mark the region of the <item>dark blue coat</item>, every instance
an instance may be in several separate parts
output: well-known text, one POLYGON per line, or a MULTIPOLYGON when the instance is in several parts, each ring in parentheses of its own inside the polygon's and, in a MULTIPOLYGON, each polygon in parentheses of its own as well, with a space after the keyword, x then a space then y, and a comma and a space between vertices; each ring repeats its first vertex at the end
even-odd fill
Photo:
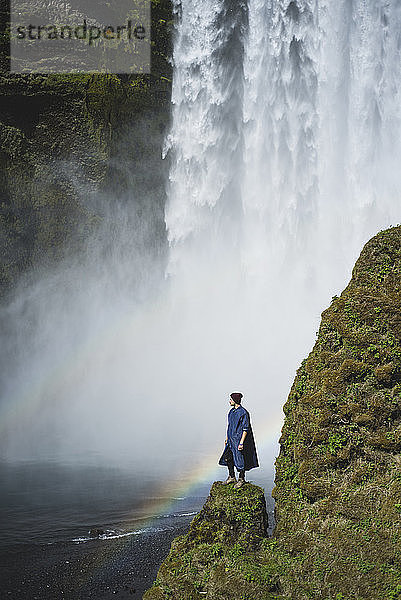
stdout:
POLYGON ((242 405, 237 408, 233 408, 229 411, 228 416, 227 443, 218 464, 227 466, 227 452, 231 451, 233 455, 234 463, 237 470, 248 470, 259 466, 254 439, 250 421, 250 417, 248 412, 242 405), (245 429, 247 433, 244 441, 243 450, 239 452, 238 447, 242 434, 245 429))

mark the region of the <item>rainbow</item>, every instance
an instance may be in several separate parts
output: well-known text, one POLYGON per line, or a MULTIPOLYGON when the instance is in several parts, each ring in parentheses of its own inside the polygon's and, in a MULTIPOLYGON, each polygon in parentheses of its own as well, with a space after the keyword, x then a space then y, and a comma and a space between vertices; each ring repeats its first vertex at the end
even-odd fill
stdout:
MULTIPOLYGON (((218 465, 218 460, 223 448, 215 446, 214 451, 206 457, 193 469, 178 480, 163 482, 157 492, 157 497, 146 501, 140 508, 151 514, 147 517, 140 519, 140 528, 151 527, 160 516, 169 512, 177 500, 182 499, 188 495, 201 484, 208 481, 212 482, 218 474, 219 469, 224 479, 226 475, 226 469, 218 465)), ((263 454, 263 450, 277 440, 277 435, 281 422, 278 418, 276 420, 270 419, 255 435, 258 455, 263 454), (261 445, 257 444, 258 433, 261 437, 261 445)), ((103 544, 92 570, 82 584, 89 582, 92 576, 114 560, 116 554, 123 551, 135 531, 125 537, 126 543, 116 548, 113 543, 108 550, 103 544)), ((136 517, 131 520, 138 522, 138 518, 136 517)), ((108 539, 114 539, 105 537, 105 544, 108 539)), ((130 518, 125 523, 130 524, 130 518)))
MULTIPOLYGON (((130 328, 145 328, 157 313, 160 319, 160 302, 155 301, 148 309, 145 315, 136 311, 128 315, 124 313, 102 330, 82 344, 78 350, 72 348, 63 356, 55 357, 52 364, 48 364, 48 370, 34 381, 26 380, 18 398, 9 398, 2 408, 0 416, 0 433, 19 424, 22 418, 25 422, 39 412, 48 404, 52 403, 62 389, 71 385, 72 381, 84 377, 87 366, 95 353, 113 343, 114 339, 118 343, 119 337, 130 328)), ((151 527, 160 516, 169 512, 179 497, 186 497, 202 483, 215 480, 219 476, 225 480, 226 470, 217 464, 223 448, 216 445, 204 458, 187 473, 182 474, 179 479, 162 482, 153 499, 149 499, 138 508, 145 515, 140 520, 140 528, 151 527)), ((257 449, 259 457, 263 455, 265 449, 277 440, 282 419, 277 416, 254 428, 257 449)), ((111 544, 108 550, 106 539, 92 569, 92 574, 104 567, 124 546, 117 549, 115 544, 111 544)), ((137 513, 126 520, 126 529, 131 531, 125 539, 128 545, 131 535, 135 534, 129 524, 138 522, 137 513)), ((92 577, 89 572, 88 580, 92 577)))

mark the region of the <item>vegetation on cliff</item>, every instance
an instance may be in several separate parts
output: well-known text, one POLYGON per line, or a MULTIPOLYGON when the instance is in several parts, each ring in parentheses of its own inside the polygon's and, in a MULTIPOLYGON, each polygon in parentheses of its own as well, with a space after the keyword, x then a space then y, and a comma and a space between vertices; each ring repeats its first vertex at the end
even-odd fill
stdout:
MULTIPOLYGON (((225 489, 208 521, 199 515, 195 519, 188 535, 176 540, 168 557, 160 569, 156 583, 145 595, 146 600, 209 598, 213 600, 396 600, 401 598, 401 225, 379 233, 366 244, 353 270, 351 281, 339 297, 334 297, 329 308, 324 311, 314 348, 299 368, 284 409, 285 421, 281 435, 274 490, 276 526, 271 538, 257 537, 254 544, 253 519, 254 486, 244 486, 235 497, 235 490, 225 489), (227 537, 226 521, 220 517, 230 510, 243 519, 240 538, 234 541, 227 537), (213 533, 203 537, 202 528, 213 533), (250 512, 242 517, 245 506, 250 512)), ((211 494, 212 501, 221 487, 214 483, 211 494)))
MULTIPOLYGON (((102 216, 88 199, 100 193, 112 201, 134 187, 124 169, 116 170, 122 151, 124 160, 138 174, 143 167, 142 154, 148 158, 148 169, 152 170, 150 188, 160 213, 158 220, 162 220, 163 212, 160 199, 163 173, 160 150, 169 118, 171 85, 171 38, 172 10, 170 0, 152 0, 151 75, 84 74, 14 74, 9 72, 9 53, 7 36, 3 33, 0 40, 0 93, 2 100, 2 113, 0 117, 0 181, 2 193, 0 203, 0 295, 13 287, 21 274, 42 263, 48 265, 61 260, 72 249, 76 254, 97 227, 102 216)), ((7 21, 7 8, 2 4, 0 11, 3 21, 7 21)))
POLYGON ((352 279, 339 298, 334 297, 331 306, 323 312, 317 340, 311 353, 299 368, 284 409, 286 417, 280 440, 280 454, 276 461, 276 486, 273 492, 276 503, 276 522, 275 537, 293 559, 293 572, 281 578, 281 587, 287 598, 310 598, 383 600, 401 598, 401 226, 380 232, 366 244, 352 272, 352 279))
POLYGON ((160 600, 170 598, 185 599, 258 597, 259 581, 264 581, 267 589, 276 589, 275 577, 271 577, 271 565, 254 562, 254 555, 267 539, 267 515, 263 489, 250 483, 236 491, 232 485, 224 485, 220 482, 213 482, 209 496, 203 508, 193 520, 187 534, 174 539, 169 555, 160 568, 156 581, 152 588, 145 593, 144 600, 160 600))

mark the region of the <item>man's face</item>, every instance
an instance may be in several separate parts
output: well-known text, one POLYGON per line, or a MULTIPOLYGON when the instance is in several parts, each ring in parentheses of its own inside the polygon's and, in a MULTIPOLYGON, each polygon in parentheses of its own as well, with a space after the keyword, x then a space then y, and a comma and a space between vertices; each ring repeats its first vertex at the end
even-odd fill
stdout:
POLYGON ((235 406, 235 403, 231 397, 229 398, 229 402, 231 406, 235 406))

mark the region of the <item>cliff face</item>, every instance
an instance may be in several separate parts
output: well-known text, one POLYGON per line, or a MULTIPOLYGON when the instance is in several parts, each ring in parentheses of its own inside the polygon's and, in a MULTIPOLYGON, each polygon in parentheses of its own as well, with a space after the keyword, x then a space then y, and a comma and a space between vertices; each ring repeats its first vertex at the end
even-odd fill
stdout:
POLYGON ((323 312, 317 340, 311 353, 299 368, 284 409, 286 417, 280 440, 280 454, 276 461, 276 486, 272 492, 276 502, 276 525, 275 536, 281 547, 293 558, 294 572, 282 578, 282 588, 287 598, 364 598, 369 599, 401 598, 401 301, 401 226, 379 233, 366 244, 352 272, 352 279, 339 298, 334 297, 331 306, 323 312))
MULTIPOLYGON (((170 0, 152 0, 152 73, 148 76, 124 76, 100 74, 21 75, 8 73, 8 46, 1 37, 0 59, 2 70, 0 77, 0 93, 2 104, 0 119, 0 289, 7 290, 15 283, 19 275, 41 262, 50 263, 61 259, 70 247, 75 253, 96 227, 101 217, 87 199, 101 193, 113 200, 116 194, 126 192, 133 183, 116 171, 123 143, 123 157, 132 172, 143 170, 142 155, 146 155, 152 169, 150 190, 157 199, 161 195, 162 173, 160 150, 169 116, 171 68, 170 64, 172 11, 170 0), (141 121, 142 129, 135 127, 141 121), (143 136, 143 126, 148 130, 143 136)), ((160 210, 160 202, 152 211, 160 210)))
MULTIPOLYGON (((202 513, 195 518, 188 536, 177 540, 161 568, 155 585, 145 595, 146 599, 185 599, 205 597, 210 599, 287 600, 395 600, 401 598, 401 226, 379 233, 366 244, 353 270, 352 279, 339 298, 334 297, 331 306, 323 312, 317 339, 312 351, 299 368, 284 409, 285 421, 280 439, 280 452, 276 462, 276 476, 274 489, 276 525, 272 538, 260 536, 253 545, 253 515, 242 520, 241 542, 230 543, 218 511, 210 512, 209 527, 214 533, 210 539, 193 533, 203 521, 202 513)), ((242 506, 253 510, 255 498, 247 493, 255 486, 246 486, 220 496, 221 513, 231 510, 234 496, 238 515, 242 515, 242 506)), ((215 482, 212 488, 215 496, 219 486, 215 482)))
MULTIPOLYGON (((145 593, 144 600, 159 600, 167 598, 178 598, 182 599, 258 597, 258 586, 257 581, 267 573, 266 566, 261 566, 253 561, 253 554, 263 547, 267 534, 267 517, 264 493, 260 487, 249 484, 239 490, 235 490, 232 485, 225 486, 220 482, 214 482, 203 509, 193 520, 188 533, 175 539, 169 555, 160 568, 156 581, 153 587, 145 593)), ((276 589, 275 581, 266 579, 266 589, 276 589)))

